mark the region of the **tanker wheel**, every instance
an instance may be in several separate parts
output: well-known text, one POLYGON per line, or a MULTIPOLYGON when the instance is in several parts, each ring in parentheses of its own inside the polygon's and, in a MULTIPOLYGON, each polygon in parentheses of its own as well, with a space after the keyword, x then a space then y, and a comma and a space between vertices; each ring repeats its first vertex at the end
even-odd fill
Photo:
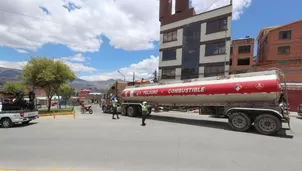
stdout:
POLYGON ((267 135, 271 135, 275 133, 279 132, 282 126, 281 120, 277 117, 271 114, 261 114, 256 117, 254 124, 257 131, 262 134, 267 135))
POLYGON ((229 123, 232 129, 236 131, 244 132, 248 130, 251 126, 251 120, 245 113, 241 112, 234 112, 236 113, 232 113, 229 117, 229 123))
POLYGON ((135 106, 130 106, 127 108, 127 112, 128 116, 133 117, 137 115, 137 107, 135 106))
POLYGON ((122 105, 121 114, 121 115, 126 116, 127 114, 127 106, 125 104, 123 107, 122 105))

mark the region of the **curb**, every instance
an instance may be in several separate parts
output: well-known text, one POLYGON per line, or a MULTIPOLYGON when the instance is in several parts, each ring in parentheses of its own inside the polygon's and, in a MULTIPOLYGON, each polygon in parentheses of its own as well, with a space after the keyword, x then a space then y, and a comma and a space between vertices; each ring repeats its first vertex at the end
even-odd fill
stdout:
POLYGON ((55 113, 43 114, 39 114, 40 117, 50 116, 57 115, 74 115, 75 113, 75 111, 71 111, 73 112, 61 112, 55 113))

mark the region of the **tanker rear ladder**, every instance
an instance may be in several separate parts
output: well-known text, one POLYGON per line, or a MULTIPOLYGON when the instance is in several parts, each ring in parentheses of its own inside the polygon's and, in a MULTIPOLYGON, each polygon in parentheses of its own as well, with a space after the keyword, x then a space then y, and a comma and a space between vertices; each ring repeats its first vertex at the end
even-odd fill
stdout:
MULTIPOLYGON (((172 84, 184 84, 197 81, 210 81, 237 78, 243 78, 256 77, 266 76, 272 75, 276 75, 276 80, 280 80, 279 86, 281 91, 279 95, 278 92, 274 101, 245 101, 237 102, 233 100, 233 102, 226 101, 224 104, 220 103, 221 104, 215 103, 216 107, 223 107, 223 115, 228 118, 229 124, 233 130, 243 132, 248 131, 253 124, 258 132, 265 135, 269 135, 274 134, 278 132, 282 129, 282 122, 288 123, 289 128, 290 130, 290 119, 288 109, 288 105, 287 88, 285 76, 280 69, 274 69, 274 70, 249 73, 245 73, 225 76, 223 77, 215 77, 199 78, 188 80, 182 81, 184 80, 171 81, 163 83, 144 84, 135 86, 127 86, 125 90, 126 91, 132 91, 136 88, 141 88, 145 87, 150 88, 158 86, 168 86, 172 84), (126 90, 126 89, 132 89, 133 90, 126 90), (283 84, 285 86, 280 86, 283 84)), ((126 100, 121 104, 120 109, 122 115, 134 116, 141 115, 141 105, 142 101, 138 101, 134 99, 129 101, 126 100)), ((209 106, 210 103, 200 104, 195 106, 188 104, 180 105, 178 102, 178 107, 185 106, 198 107, 201 109, 201 106, 209 106)), ((159 105, 150 100, 147 102, 153 104, 148 107, 148 116, 151 112, 153 107, 159 105)))

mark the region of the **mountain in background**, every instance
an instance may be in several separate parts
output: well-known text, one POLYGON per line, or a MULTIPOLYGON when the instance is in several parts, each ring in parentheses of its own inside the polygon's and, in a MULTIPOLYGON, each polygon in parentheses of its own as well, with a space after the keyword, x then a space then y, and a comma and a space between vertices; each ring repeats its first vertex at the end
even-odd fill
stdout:
MULTIPOLYGON (((82 88, 90 89, 93 91, 100 92, 107 91, 110 86, 116 81, 120 81, 122 80, 117 80, 111 79, 103 81, 88 81, 77 78, 70 84, 70 85, 76 89, 84 89, 82 88)), ((20 80, 20 77, 22 73, 22 71, 23 70, 0 67, 0 84, 1 82, 3 83, 9 81, 16 81, 20 80)))

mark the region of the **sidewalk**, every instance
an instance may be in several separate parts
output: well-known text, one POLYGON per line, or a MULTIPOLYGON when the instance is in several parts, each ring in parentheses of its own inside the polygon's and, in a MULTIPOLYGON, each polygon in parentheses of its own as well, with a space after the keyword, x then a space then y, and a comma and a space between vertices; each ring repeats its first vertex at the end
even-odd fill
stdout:
POLYGON ((297 112, 290 112, 289 116, 290 114, 290 117, 302 117, 302 116, 299 116, 297 112))

